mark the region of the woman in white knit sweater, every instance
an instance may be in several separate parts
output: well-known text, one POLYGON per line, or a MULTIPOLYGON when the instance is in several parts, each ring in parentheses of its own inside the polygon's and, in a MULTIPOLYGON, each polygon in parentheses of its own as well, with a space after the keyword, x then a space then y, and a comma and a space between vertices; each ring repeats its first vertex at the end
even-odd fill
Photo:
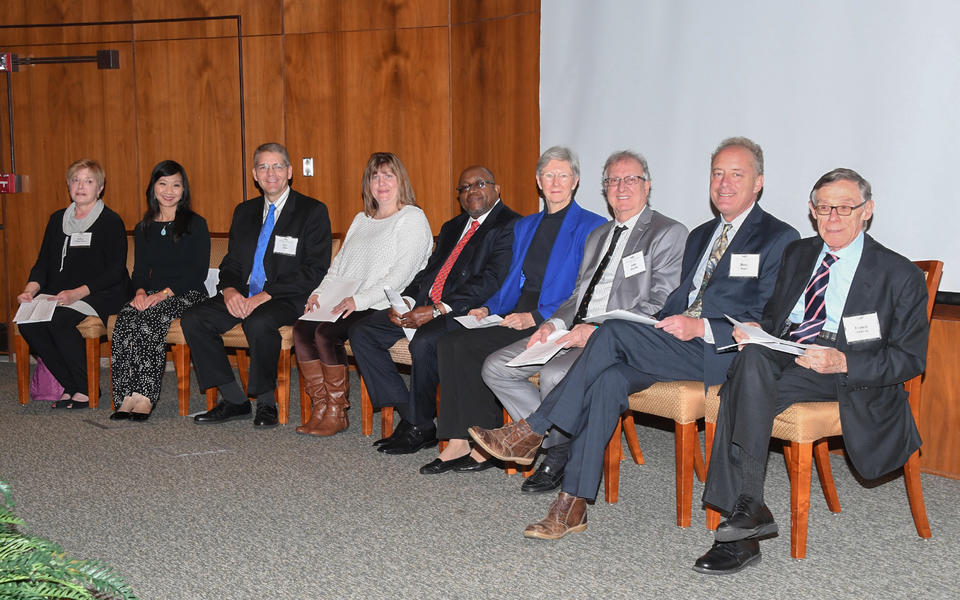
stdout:
POLYGON ((368 161, 362 177, 362 194, 364 210, 356 215, 326 275, 307 301, 305 312, 318 306, 318 296, 339 277, 362 281, 355 295, 342 299, 333 309, 333 313, 343 313, 335 322, 298 321, 294 329, 295 345, 299 368, 305 380, 305 389, 313 403, 311 420, 295 429, 299 433, 321 436, 329 436, 346 429, 349 425, 346 413, 348 407, 349 383, 344 345, 350 325, 372 312, 389 307, 383 288, 402 290, 426 264, 433 242, 430 226, 424 212, 417 206, 407 171, 398 157, 391 153, 374 153, 368 161))

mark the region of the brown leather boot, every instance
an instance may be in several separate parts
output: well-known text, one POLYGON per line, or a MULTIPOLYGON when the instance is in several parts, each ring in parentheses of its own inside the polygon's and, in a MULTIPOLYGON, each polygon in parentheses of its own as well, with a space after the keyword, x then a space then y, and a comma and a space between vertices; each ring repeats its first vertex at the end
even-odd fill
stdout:
POLYGON ((542 520, 527 527, 524 532, 524 537, 543 539, 559 539, 569 533, 584 531, 587 527, 586 506, 585 499, 561 492, 550 507, 547 516, 542 520))
POLYGON ((327 396, 326 407, 318 426, 308 433, 313 435, 324 436, 330 436, 347 429, 349 425, 346 410, 349 406, 349 382, 347 365, 332 365, 322 364, 327 396))
POLYGON ((327 406, 327 393, 323 370, 323 363, 319 360, 298 362, 298 368, 304 377, 305 391, 312 402, 312 412, 309 420, 295 429, 297 433, 312 435, 320 435, 315 432, 322 422, 322 418, 327 406))

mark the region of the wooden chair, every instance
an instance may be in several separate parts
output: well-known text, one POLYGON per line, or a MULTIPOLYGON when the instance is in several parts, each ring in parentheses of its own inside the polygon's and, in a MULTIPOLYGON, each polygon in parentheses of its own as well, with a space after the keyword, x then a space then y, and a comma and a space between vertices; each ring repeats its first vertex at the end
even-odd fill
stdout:
MULTIPOLYGON (((619 464, 623 457, 620 432, 622 428, 635 463, 643 465, 644 459, 639 445, 633 412, 638 412, 671 419, 674 423, 675 437, 675 474, 677 526, 689 528, 691 519, 692 483, 694 472, 701 482, 705 479, 706 468, 699 444, 697 421, 704 416, 705 391, 703 382, 692 381, 658 382, 646 390, 629 395, 629 408, 622 416, 607 446, 604 457, 604 488, 605 498, 608 503, 616 503, 618 499, 619 475, 619 464)), ((710 387, 706 394, 716 396, 720 385, 710 387)))
MULTIPOLYGON (((99 404, 101 340, 105 337, 107 332, 101 319, 94 316, 87 316, 76 326, 84 339, 85 345, 88 382, 88 394, 91 408, 97 408, 99 404)), ((20 335, 18 327, 14 323, 14 350, 16 358, 17 368, 18 402, 26 405, 29 401, 30 358, 29 347, 25 339, 20 335)))
MULTIPOLYGON (((838 402, 810 402, 794 404, 775 418, 771 436, 784 441, 784 455, 791 484, 791 555, 796 559, 805 558, 808 521, 812 462, 816 462, 819 479, 829 510, 837 514, 841 509, 830 466, 827 438, 842 435, 838 402)), ((905 485, 917 534, 924 539, 932 536, 926 512, 920 476, 919 449, 911 455, 903 468, 905 485)), ((942 261, 916 261, 916 265, 925 273, 928 292, 927 318, 930 318, 943 267, 942 261)), ((708 398, 705 408, 707 462, 711 451, 719 408, 719 397, 708 398)), ((922 373, 905 383, 914 420, 919 424, 922 384, 922 373)), ((707 527, 715 530, 720 520, 719 512, 707 508, 707 527)))

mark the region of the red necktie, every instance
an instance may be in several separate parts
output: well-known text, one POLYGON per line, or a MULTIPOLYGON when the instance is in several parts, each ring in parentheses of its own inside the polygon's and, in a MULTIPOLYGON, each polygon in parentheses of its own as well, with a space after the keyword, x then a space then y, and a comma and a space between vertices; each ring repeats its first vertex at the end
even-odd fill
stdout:
POLYGON ((443 289, 447 278, 462 250, 473 235, 479 226, 478 220, 473 220, 469 229, 462 237, 449 256, 438 273, 436 278, 430 290, 429 296, 434 303, 439 303, 441 300, 443 289))

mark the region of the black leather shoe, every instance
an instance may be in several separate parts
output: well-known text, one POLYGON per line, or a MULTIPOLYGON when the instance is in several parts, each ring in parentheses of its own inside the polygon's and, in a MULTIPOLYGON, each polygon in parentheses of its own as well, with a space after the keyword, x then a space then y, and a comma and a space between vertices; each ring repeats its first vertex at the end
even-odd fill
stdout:
POLYGON ((428 475, 439 474, 454 470, 461 465, 468 464, 468 461, 472 461, 471 456, 468 454, 449 461, 444 461, 438 458, 423 466, 419 470, 420 474, 428 475))
POLYGON ((491 458, 481 462, 476 460, 470 455, 466 455, 467 460, 460 465, 454 467, 453 471, 462 473, 483 471, 493 467, 500 463, 500 461, 491 458))
POLYGON ((110 420, 125 420, 130 418, 131 413, 126 411, 119 411, 119 410, 112 413, 109 417, 110 420))
POLYGON ((214 408, 207 412, 194 416, 195 422, 204 424, 219 423, 234 419, 246 417, 251 414, 250 402, 245 402, 241 404, 234 404, 221 400, 214 408))
POLYGON ((541 493, 553 490, 559 487, 562 481, 564 470, 563 468, 557 469, 542 463, 533 475, 523 481, 521 488, 521 492, 526 493, 541 493))
POLYGON ((378 447, 378 451, 387 454, 395 455, 398 454, 412 454, 424 448, 432 447, 438 445, 438 440, 436 437, 436 427, 430 424, 429 428, 412 426, 396 440, 378 447))
POLYGON ((254 427, 260 429, 264 429, 276 427, 279 423, 278 418, 278 411, 276 405, 266 406, 261 406, 258 403, 253 423, 254 427))
POLYGON ((412 425, 408 422, 401 420, 393 432, 390 436, 381 438, 372 443, 375 448, 395 441, 405 433, 412 425))
POLYGON ((696 561, 692 569, 700 573, 721 575, 737 573, 751 564, 756 565, 761 561, 761 554, 759 548, 759 542, 755 539, 749 539, 726 543, 715 542, 710 550, 696 561))
POLYGON ((749 496, 741 495, 737 500, 733 511, 727 519, 718 526, 715 536, 717 542, 730 542, 747 539, 768 537, 777 534, 778 528, 770 511, 764 503, 756 500, 749 496))

